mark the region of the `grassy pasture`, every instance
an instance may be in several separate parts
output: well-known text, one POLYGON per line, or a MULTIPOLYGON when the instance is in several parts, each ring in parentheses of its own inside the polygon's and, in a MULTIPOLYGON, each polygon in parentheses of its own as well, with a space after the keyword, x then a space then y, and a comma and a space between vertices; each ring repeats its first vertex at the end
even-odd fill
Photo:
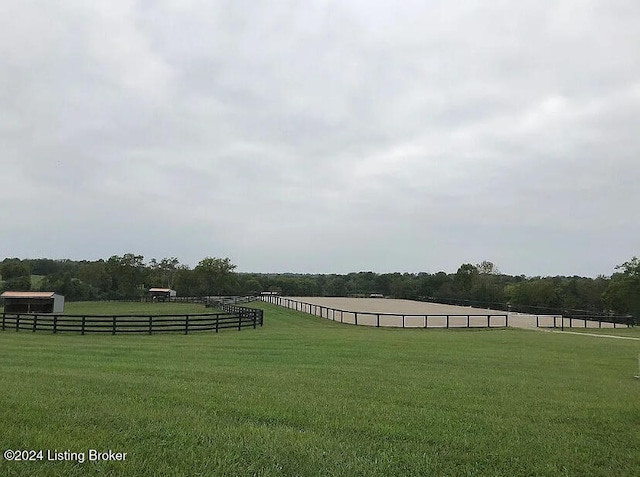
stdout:
POLYGON ((603 329, 595 328, 587 328, 587 329, 578 327, 572 328, 568 328, 566 326, 564 331, 566 331, 581 333, 587 333, 603 335, 611 335, 625 337, 631 337, 640 338, 640 326, 637 326, 629 328, 601 328, 603 329))
MULTIPOLYGON (((640 380, 635 379, 640 342, 523 330, 402 330, 342 325, 293 311, 261 304, 266 311, 263 329, 187 335, 57 335, 22 332, 0 332, 0 448, 4 449, 37 449, 82 452, 92 449, 128 452, 125 462, 0 462, 0 476, 65 475, 378 476, 473 475, 640 476, 640 380)), ((179 312, 202 311, 202 305, 174 304, 67 304, 67 313, 145 313, 139 307, 188 307, 179 312)))
POLYGON ((43 280, 44 280, 45 276, 43 275, 32 275, 30 276, 31 286, 32 290, 39 290, 43 280))

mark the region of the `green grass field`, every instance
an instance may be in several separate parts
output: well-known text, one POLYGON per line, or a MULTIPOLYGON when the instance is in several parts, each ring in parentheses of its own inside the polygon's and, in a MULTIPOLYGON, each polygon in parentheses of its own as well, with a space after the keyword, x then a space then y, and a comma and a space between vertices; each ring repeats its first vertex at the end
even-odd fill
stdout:
POLYGON ((45 277, 44 275, 31 275, 30 277, 32 290, 39 290, 42 283, 45 277))
POLYGON ((624 337, 629 337, 640 338, 640 326, 637 326, 629 328, 600 328, 602 329, 594 328, 587 328, 587 329, 578 327, 574 328, 565 328, 565 331, 584 333, 591 334, 608 335, 612 335, 624 337))
MULTIPOLYGON (((45 450, 42 462, 0 462, 0 475, 249 476, 518 476, 640 476, 640 379, 636 379, 640 342, 523 330, 414 330, 364 328, 340 324, 263 304, 266 311, 264 328, 188 335, 77 335, 0 332, 0 426, 0 448, 45 450), (88 449, 128 453, 124 462, 95 462, 47 461, 46 451, 86 453, 88 449)), ((142 304, 68 304, 67 313, 137 313, 142 304)), ((161 307, 185 306, 193 312, 204 309, 201 305, 156 304, 161 307)))

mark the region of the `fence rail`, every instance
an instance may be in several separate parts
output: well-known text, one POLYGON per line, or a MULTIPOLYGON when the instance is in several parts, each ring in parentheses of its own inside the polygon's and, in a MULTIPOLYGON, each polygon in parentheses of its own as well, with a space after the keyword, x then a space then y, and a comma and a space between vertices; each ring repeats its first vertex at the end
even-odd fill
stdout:
POLYGON ((229 308, 222 313, 187 314, 165 315, 87 315, 2 313, 1 327, 2 331, 12 330, 16 331, 45 331, 54 333, 67 332, 73 332, 82 334, 91 333, 109 333, 114 335, 124 333, 145 333, 150 334, 164 332, 187 333, 202 331, 213 331, 218 332, 224 329, 239 329, 249 327, 256 328, 263 325, 263 311, 234 305, 228 305, 235 310, 229 308))
POLYGON ((333 308, 274 295, 261 297, 262 301, 331 320, 349 324, 380 327, 425 328, 484 328, 509 327, 509 314, 491 313, 451 314, 417 314, 353 311, 333 308))
POLYGON ((533 315, 562 316, 568 320, 586 320, 601 323, 623 324, 629 326, 636 324, 640 324, 640 317, 636 318, 632 315, 628 314, 625 315, 601 312, 595 312, 587 310, 567 309, 541 306, 509 304, 509 303, 472 300, 468 299, 440 298, 422 297, 417 297, 417 301, 419 301, 460 306, 471 306, 471 307, 521 313, 533 315))
POLYGON ((553 325, 545 325, 540 321, 540 317, 536 315, 536 327, 550 327, 563 329, 565 328, 603 328, 603 324, 608 328, 616 328, 619 326, 625 328, 633 327, 635 324, 634 316, 610 316, 604 317, 601 315, 592 315, 586 314, 584 315, 567 315, 553 316, 553 325))

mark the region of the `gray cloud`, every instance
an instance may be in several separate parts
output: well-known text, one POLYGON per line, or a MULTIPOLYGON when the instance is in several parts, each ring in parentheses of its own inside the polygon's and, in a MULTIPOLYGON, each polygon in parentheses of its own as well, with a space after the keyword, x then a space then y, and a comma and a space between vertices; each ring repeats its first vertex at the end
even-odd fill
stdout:
POLYGON ((0 6, 0 142, 2 149, 0 200, 5 219, 0 226, 0 244, 5 256, 96 258, 133 251, 149 257, 175 256, 192 265, 205 255, 228 256, 244 271, 342 272, 361 270, 388 271, 454 271, 461 262, 494 261, 505 273, 610 275, 615 265, 638 253, 640 225, 634 217, 639 201, 640 147, 636 132, 640 117, 640 60, 638 56, 640 6, 629 0, 491 2, 331 2, 202 2, 198 1, 26 2, 8 0, 0 6))

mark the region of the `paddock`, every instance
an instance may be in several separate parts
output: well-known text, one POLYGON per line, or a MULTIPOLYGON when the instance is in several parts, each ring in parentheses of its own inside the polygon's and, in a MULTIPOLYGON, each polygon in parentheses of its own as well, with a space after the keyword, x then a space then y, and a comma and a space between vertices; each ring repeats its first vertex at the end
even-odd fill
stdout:
POLYGON ((367 326, 422 328, 451 328, 468 327, 472 328, 503 327, 532 328, 601 328, 628 327, 624 325, 586 319, 567 318, 560 315, 536 315, 496 310, 418 301, 397 299, 293 296, 262 297, 262 300, 343 323, 367 326))

